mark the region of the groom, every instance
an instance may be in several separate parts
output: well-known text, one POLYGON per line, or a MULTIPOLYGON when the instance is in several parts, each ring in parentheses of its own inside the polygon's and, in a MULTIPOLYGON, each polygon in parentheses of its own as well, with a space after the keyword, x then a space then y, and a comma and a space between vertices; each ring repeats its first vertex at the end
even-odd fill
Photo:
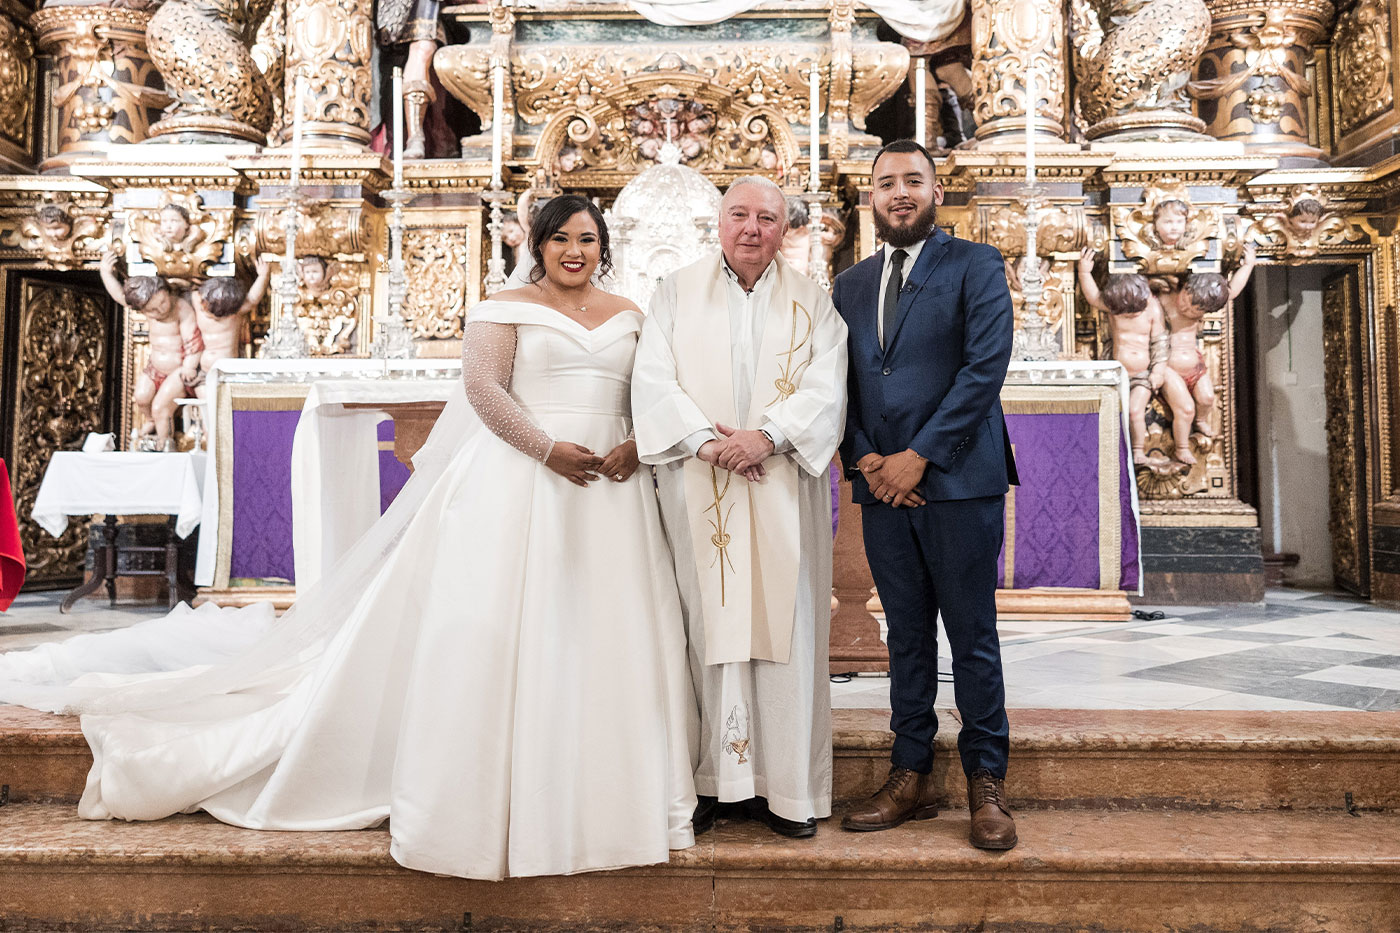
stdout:
POLYGON ((1003 529, 1005 492, 1018 479, 999 399, 1012 350, 1013 312, 1001 255, 994 247, 954 238, 936 227, 936 209, 944 198, 929 152, 915 142, 901 139, 882 148, 872 166, 874 224, 885 248, 838 276, 832 297, 849 330, 849 408, 841 457, 861 511, 867 558, 886 614, 890 660, 893 745, 891 769, 885 787, 842 819, 847 830, 878 830, 937 815, 931 773, 937 718, 933 709, 938 675, 937 623, 940 613, 950 642, 956 704, 963 724, 957 744, 967 783, 973 846, 1009 850, 1018 839, 1003 789, 1009 738, 996 619, 995 589, 1003 529))

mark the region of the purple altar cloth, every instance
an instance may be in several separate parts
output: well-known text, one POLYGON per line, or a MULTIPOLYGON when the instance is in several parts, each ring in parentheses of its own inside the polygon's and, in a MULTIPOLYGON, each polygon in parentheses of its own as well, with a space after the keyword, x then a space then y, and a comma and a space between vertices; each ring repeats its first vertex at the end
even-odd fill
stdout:
MULTIPOLYGON (((291 497, 291 455, 294 433, 301 414, 299 409, 279 410, 233 410, 232 528, 229 578, 295 581, 291 497)), ((387 508, 411 474, 393 454, 394 422, 388 419, 377 426, 378 440, 389 447, 379 451, 380 481, 380 512, 387 508)))
POLYGON ((1067 587, 1137 590, 1139 576, 1138 529, 1133 513, 1126 445, 1118 444, 1115 482, 1101 482, 1100 416, 1096 413, 1008 413, 1006 419, 1022 483, 1008 494, 1006 537, 998 565, 998 585, 1004 588, 1067 587), (1105 561, 1116 561, 1116 579, 1104 579, 1105 561), (1117 550, 1111 557, 1100 553, 1106 547, 1117 550), (1118 527, 1102 527, 1104 520, 1118 527))

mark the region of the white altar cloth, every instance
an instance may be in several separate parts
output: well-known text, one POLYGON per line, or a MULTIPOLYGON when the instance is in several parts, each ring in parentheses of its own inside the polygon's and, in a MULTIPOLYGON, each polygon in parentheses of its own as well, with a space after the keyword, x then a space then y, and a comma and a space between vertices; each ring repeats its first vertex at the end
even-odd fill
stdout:
POLYGON ((176 534, 183 539, 201 523, 206 456, 199 452, 94 452, 60 451, 52 454, 32 510, 32 519, 54 537, 64 533, 71 515, 130 515, 167 514, 176 516, 176 534))
MULTIPOLYGON (((377 425, 390 416, 382 411, 344 408, 347 403, 385 405, 427 401, 446 401, 454 381, 443 378, 401 378, 387 379, 327 379, 311 384, 294 437, 291 462, 294 559, 297 591, 304 592, 380 517, 380 485, 377 425)), ((453 374, 460 365, 454 360, 448 368, 453 374)))

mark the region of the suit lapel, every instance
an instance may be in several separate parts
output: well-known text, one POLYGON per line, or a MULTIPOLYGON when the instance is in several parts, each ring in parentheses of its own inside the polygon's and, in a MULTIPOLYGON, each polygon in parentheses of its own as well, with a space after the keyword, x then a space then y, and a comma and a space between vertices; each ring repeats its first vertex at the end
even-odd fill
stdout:
POLYGON ((858 307, 872 310, 862 315, 861 325, 867 328, 872 342, 878 351, 879 347, 878 317, 881 311, 879 289, 884 259, 884 249, 874 254, 864 281, 861 286, 862 298, 858 307))
MULTIPOLYGON (((907 279, 901 294, 892 333, 886 335, 885 352, 888 353, 898 336, 902 326, 918 294, 922 290, 946 252, 951 237, 941 229, 935 227, 935 232, 926 240, 917 260, 907 279)), ((878 291, 878 277, 875 287, 878 291)))

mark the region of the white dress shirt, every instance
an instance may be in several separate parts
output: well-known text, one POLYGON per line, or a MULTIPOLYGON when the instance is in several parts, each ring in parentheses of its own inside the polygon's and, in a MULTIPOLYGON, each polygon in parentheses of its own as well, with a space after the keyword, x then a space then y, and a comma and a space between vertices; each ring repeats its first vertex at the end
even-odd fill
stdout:
MULTIPOLYGON (((885 346, 884 323, 885 317, 883 304, 886 289, 891 271, 891 257, 894 251, 887 243, 884 248, 884 257, 877 301, 877 336, 881 346, 885 346)), ((901 274, 905 284, 922 249, 927 240, 922 240, 909 247, 902 247, 907 254, 902 267, 901 274)))
MULTIPOLYGON (((745 291, 727 261, 723 265, 726 282, 725 293, 728 305, 731 336, 732 371, 736 411, 745 413, 749 410, 759 353, 768 316, 769 301, 775 279, 775 263, 782 260, 778 256, 762 273, 751 290, 745 291)), ((668 330, 672 327, 678 299, 672 282, 664 281, 653 295, 652 314, 663 316, 668 330)), ((683 439, 679 446, 690 456, 695 456, 706 441, 721 439, 715 430, 697 431, 683 439)), ((792 449, 785 435, 766 418, 760 427, 769 434, 775 445, 775 454, 792 449)))

